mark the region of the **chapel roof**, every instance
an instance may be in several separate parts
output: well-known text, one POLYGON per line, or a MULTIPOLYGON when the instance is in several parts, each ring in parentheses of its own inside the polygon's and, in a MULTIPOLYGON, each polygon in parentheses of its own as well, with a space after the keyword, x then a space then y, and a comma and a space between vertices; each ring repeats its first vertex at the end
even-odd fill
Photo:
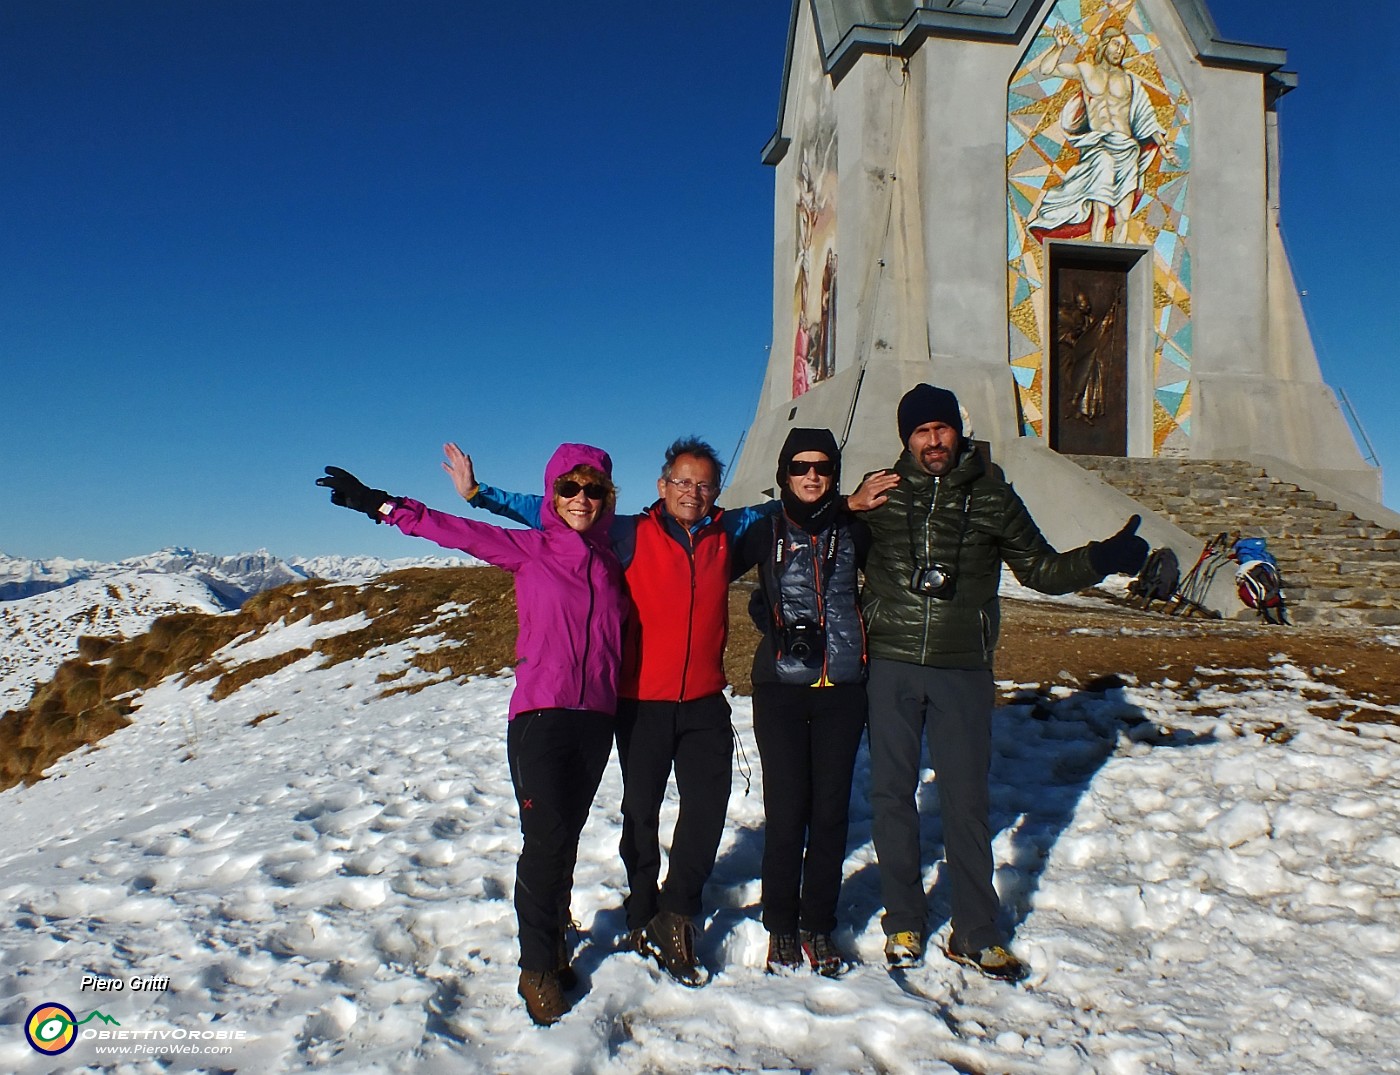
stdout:
MULTIPOLYGON (((810 3, 825 71, 837 80, 866 52, 910 56, 929 35, 1006 42, 1020 39, 1030 24, 1048 5, 1047 0, 793 0, 777 129, 764 151, 764 163, 776 163, 787 149, 782 130, 789 73, 800 9, 810 3)), ((1296 75, 1282 70, 1287 55, 1283 49, 1228 41, 1222 38, 1204 0, 1172 0, 1202 63, 1260 71, 1270 78, 1270 100, 1296 86, 1296 75)))

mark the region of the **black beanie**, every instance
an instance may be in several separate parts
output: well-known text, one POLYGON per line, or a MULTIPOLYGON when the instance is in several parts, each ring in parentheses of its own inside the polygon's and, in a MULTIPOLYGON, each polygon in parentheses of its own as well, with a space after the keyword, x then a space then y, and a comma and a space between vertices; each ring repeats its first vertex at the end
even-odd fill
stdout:
POLYGON ((898 428, 901 444, 907 449, 910 436, 915 429, 929 422, 940 422, 953 428, 961 438, 963 433, 962 418, 957 398, 951 391, 924 383, 920 383, 908 391, 900 401, 897 413, 898 428))
POLYGON ((789 518, 808 532, 818 533, 830 524, 838 506, 841 455, 835 437, 828 429, 799 427, 791 429, 780 451, 776 476, 781 501, 789 518), (793 457, 804 452, 819 452, 827 456, 834 465, 833 480, 829 492, 815 503, 805 504, 791 491, 787 469, 793 457))
POLYGON ((819 452, 825 454, 835 466, 833 488, 839 487, 841 454, 834 435, 827 429, 796 427, 790 430, 779 454, 776 475, 778 488, 785 487, 788 477, 787 466, 795 456, 804 452, 819 452))

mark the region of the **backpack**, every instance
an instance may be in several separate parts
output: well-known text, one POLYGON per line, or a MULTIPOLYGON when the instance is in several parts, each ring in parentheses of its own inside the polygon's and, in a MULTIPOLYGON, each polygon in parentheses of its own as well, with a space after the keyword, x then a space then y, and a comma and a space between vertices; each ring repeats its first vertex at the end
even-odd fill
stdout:
POLYGON ((1144 599, 1144 607, 1154 600, 1168 601, 1175 593, 1178 587, 1180 575, 1178 558, 1170 547, 1160 547, 1151 552, 1139 573, 1128 586, 1128 592, 1144 599))
POLYGON ((1256 610, 1264 622, 1288 624, 1286 609, 1281 589, 1281 580, 1276 559, 1267 549, 1264 540, 1259 538, 1244 538, 1235 542, 1231 554, 1240 564, 1236 574, 1237 589, 1241 601, 1249 608, 1256 610))
POLYGON ((1253 562, 1262 562, 1277 570, 1277 560, 1267 549, 1265 540, 1261 538, 1239 538, 1232 547, 1232 555, 1243 567, 1247 567, 1253 562))

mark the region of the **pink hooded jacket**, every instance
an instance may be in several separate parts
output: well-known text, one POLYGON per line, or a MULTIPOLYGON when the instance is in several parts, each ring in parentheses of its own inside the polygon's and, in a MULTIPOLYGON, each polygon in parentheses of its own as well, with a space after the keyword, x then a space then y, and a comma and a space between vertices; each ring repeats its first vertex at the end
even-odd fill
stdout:
POLYGON ((447 548, 463 551, 514 573, 519 624, 517 682, 509 707, 510 717, 535 709, 558 708, 615 713, 623 628, 628 606, 622 571, 608 539, 614 511, 605 509, 591 528, 582 534, 571 529, 552 509, 554 480, 581 465, 591 466, 611 476, 613 463, 607 453, 593 446, 565 443, 556 450, 546 466, 542 530, 510 530, 433 510, 412 499, 401 499, 386 521, 408 535, 421 536, 447 548))

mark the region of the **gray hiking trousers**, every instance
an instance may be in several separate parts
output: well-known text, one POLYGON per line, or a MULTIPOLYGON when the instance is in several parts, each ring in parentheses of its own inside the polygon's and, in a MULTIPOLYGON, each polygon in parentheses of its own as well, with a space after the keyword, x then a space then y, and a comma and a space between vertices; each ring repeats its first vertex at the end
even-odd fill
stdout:
POLYGON ((871 660, 867 691, 874 843, 878 859, 885 910, 882 921, 884 932, 927 931, 927 897, 922 878, 919 818, 916 803, 922 742, 926 737, 938 792, 947 866, 951 881, 953 931, 957 948, 969 952, 1004 941, 996 921, 1001 907, 993 885, 988 783, 991 715, 996 695, 991 671, 935 668, 880 658, 871 660))

